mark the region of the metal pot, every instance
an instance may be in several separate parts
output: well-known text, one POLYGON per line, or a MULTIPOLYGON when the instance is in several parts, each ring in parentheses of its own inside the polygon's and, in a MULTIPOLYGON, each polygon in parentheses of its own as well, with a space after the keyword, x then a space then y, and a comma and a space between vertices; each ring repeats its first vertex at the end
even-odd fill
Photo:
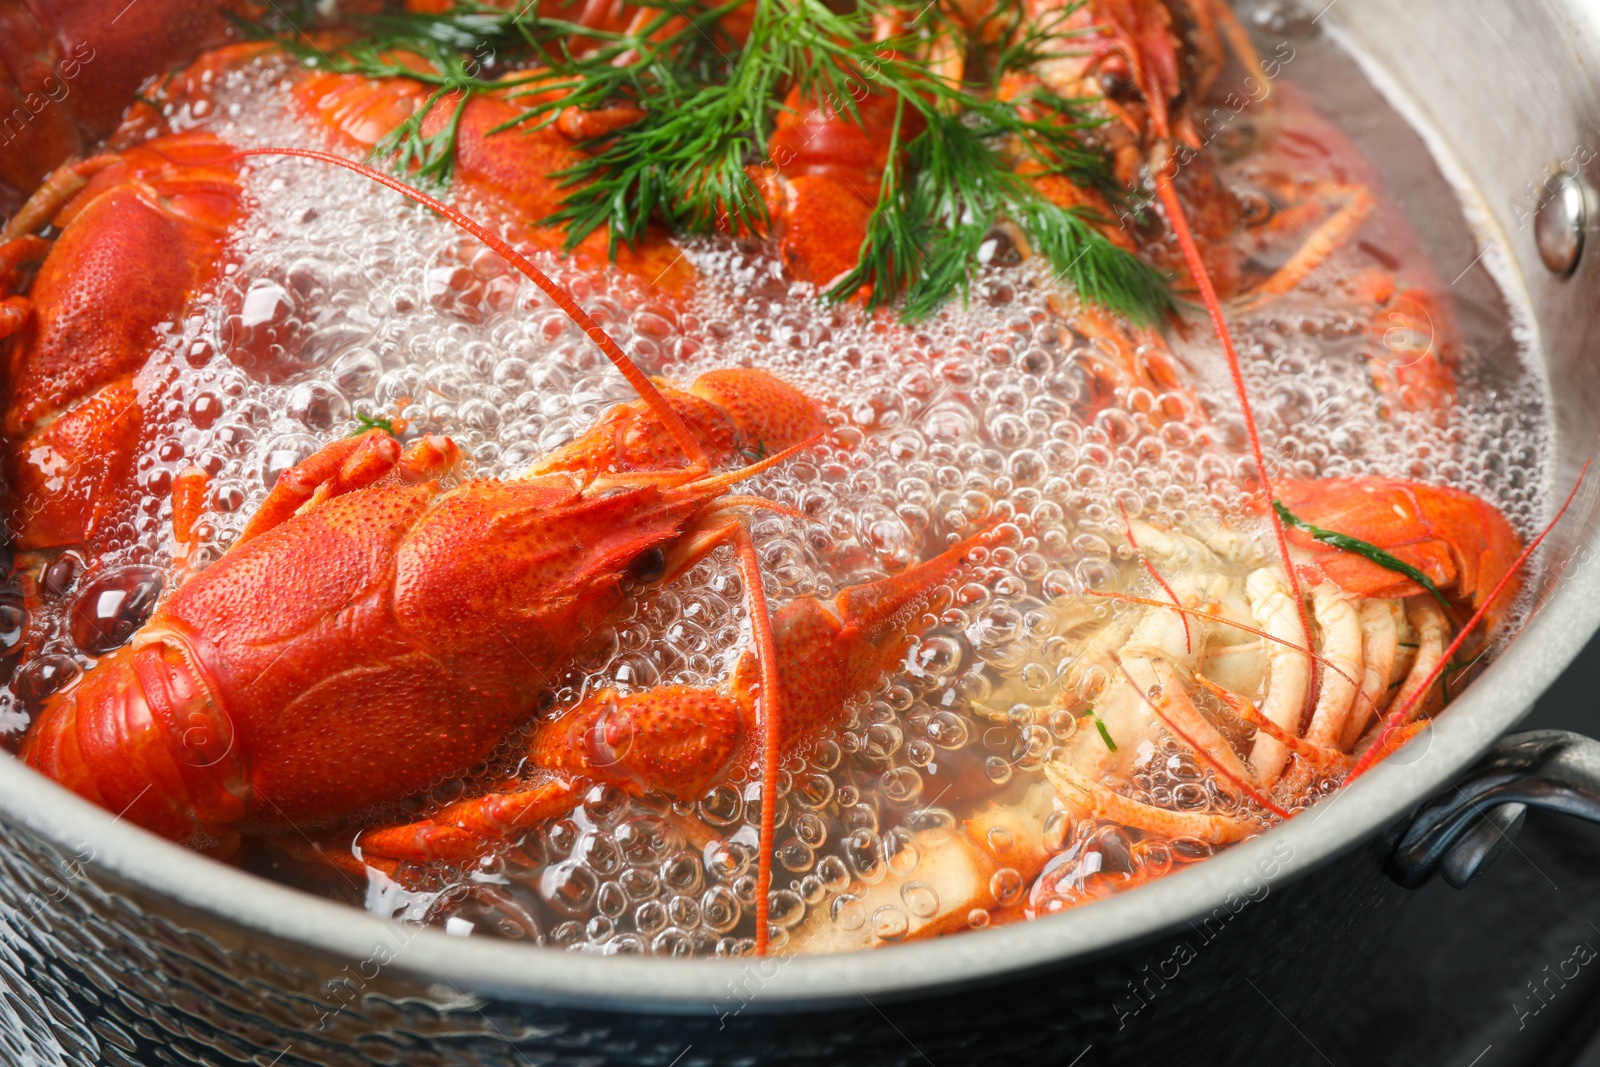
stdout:
MULTIPOLYGON (((738 962, 594 958, 398 926, 222 866, 124 824, 10 760, 0 760, 0 1058, 13 1063, 257 1062, 438 1064, 816 1062, 891 1063, 1072 1062, 1093 1047, 1095 1063, 1162 1056, 1175 1063, 1293 1057, 1251 1021, 1356 969, 1394 914, 1385 865, 1410 884, 1441 866, 1452 881, 1466 882, 1517 820, 1522 803, 1545 803, 1595 817, 1599 761, 1589 743, 1566 736, 1509 740, 1462 792, 1441 790, 1487 753, 1600 626, 1594 479, 1547 543, 1538 611, 1520 635, 1422 740, 1311 813, 1151 887, 1045 920, 850 956, 738 962)), ((1444 169, 1484 194, 1466 207, 1473 222, 1499 238, 1513 261, 1495 264, 1514 301, 1524 303, 1553 390, 1555 486, 1570 486, 1600 433, 1600 367, 1588 352, 1600 339, 1600 250, 1581 248, 1592 206, 1581 182, 1548 178, 1596 168, 1600 104, 1589 74, 1600 61, 1600 7, 1582 0, 1333 0, 1319 10, 1277 12, 1288 35, 1336 34, 1425 131, 1444 169)))

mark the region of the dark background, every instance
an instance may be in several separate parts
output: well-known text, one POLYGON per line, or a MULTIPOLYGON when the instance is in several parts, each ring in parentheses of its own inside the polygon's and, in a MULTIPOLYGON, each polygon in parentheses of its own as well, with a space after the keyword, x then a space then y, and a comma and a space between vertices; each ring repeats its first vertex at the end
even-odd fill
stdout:
MULTIPOLYGON (((1297 1033, 1304 1056, 1293 1063, 1329 1067, 1437 1065, 1441 1067, 1600 1067, 1600 828, 1570 818, 1533 811, 1515 845, 1467 890, 1456 890, 1438 880, 1399 898, 1400 921, 1368 973, 1350 982, 1333 981, 1309 1008, 1289 1008, 1301 1016, 1268 1023, 1297 1033)), ((1597 636, 1515 730, 1553 728, 1600 736, 1600 640, 1597 636)))

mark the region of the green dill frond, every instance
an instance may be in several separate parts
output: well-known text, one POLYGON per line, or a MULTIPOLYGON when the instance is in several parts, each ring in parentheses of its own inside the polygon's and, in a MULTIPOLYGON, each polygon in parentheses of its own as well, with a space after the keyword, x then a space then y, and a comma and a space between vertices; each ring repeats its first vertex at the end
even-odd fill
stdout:
POLYGON ((858 122, 867 92, 893 97, 895 117, 886 167, 856 267, 831 287, 826 295, 842 300, 867 287, 873 307, 899 302, 907 319, 925 317, 951 299, 968 297, 986 236, 1003 220, 1019 226, 1036 252, 1084 298, 1145 325, 1173 309, 1167 279, 1099 231, 1105 220, 1048 202, 1019 171, 1060 177, 1103 195, 1115 210, 1124 204, 1103 153, 1083 139, 1093 125, 1082 104, 1035 85, 1000 97, 1003 76, 1073 47, 1075 2, 1043 14, 1027 12, 1020 0, 999 1, 976 29, 959 25, 936 4, 923 9, 899 37, 877 41, 876 27, 901 15, 884 0, 863 0, 842 13, 821 0, 757 0, 743 42, 722 26, 743 0, 636 0, 648 15, 620 34, 542 16, 532 4, 511 12, 475 0, 462 0, 446 14, 389 13, 356 21, 364 38, 326 57, 302 40, 285 42, 309 63, 370 77, 407 76, 432 88, 426 107, 376 145, 373 156, 412 176, 445 183, 451 177, 463 109, 475 93, 502 92, 519 112, 494 132, 548 125, 568 106, 586 110, 622 105, 640 108, 641 118, 585 145, 588 157, 559 175, 567 191, 557 211, 539 222, 565 227, 568 249, 604 229, 612 250, 639 242, 654 223, 680 232, 763 231, 771 220, 751 165, 762 165, 789 91, 858 122), (964 56, 965 82, 938 76, 926 58, 934 53, 964 56), (423 118, 440 107, 452 108, 449 119, 424 135, 423 118), (419 73, 404 55, 422 57, 433 70, 419 73))
MULTIPOLYGON (((746 168, 762 158, 795 70, 802 93, 835 93, 844 81, 840 56, 848 56, 867 25, 862 14, 838 15, 816 0, 759 0, 744 47, 727 54, 726 77, 677 93, 632 97, 648 106, 644 118, 591 146, 592 156, 560 175, 572 191, 546 223, 567 226, 569 249, 603 226, 610 226, 613 249, 619 240, 637 242, 654 216, 676 231, 704 233, 723 226, 737 230, 763 227, 768 221, 765 204, 746 168)), ((738 4, 712 11, 719 16, 738 4)))
MULTIPOLYGON (((1173 308, 1165 278, 1137 257, 1112 243, 1082 209, 1067 209, 1051 203, 1000 157, 997 142, 1016 127, 991 107, 987 126, 980 118, 927 114, 928 127, 908 145, 902 162, 890 164, 881 198, 869 221, 868 232, 857 267, 834 285, 827 295, 841 300, 870 285, 869 307, 887 305, 903 293, 903 317, 913 321, 929 316, 954 295, 966 299, 979 264, 980 247, 997 224, 1006 219, 1018 226, 1058 276, 1071 282, 1084 300, 1106 307, 1141 325, 1153 324, 1173 308)), ((1073 158, 1069 164, 1087 172, 1091 160, 1073 158)))
POLYGON ((354 416, 361 428, 349 436, 358 436, 372 429, 379 429, 393 436, 395 429, 392 421, 385 418, 370 416, 355 411, 354 416))
POLYGON ((1136 255, 1112 243, 1098 228, 1082 209, 1066 209, 1048 201, 1034 191, 1031 203, 1017 203, 1007 212, 1032 240, 1035 249, 1058 276, 1068 278, 1083 300, 1121 315, 1137 326, 1154 326, 1176 309, 1167 278, 1136 255))

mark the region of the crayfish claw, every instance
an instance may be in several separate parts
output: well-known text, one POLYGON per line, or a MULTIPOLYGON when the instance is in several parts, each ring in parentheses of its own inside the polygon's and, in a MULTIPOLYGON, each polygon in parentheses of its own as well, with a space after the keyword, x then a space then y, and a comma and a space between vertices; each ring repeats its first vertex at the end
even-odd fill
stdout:
MULTIPOLYGON (((241 544, 277 526, 306 508, 372 485, 404 463, 400 445, 389 433, 373 428, 357 436, 332 442, 305 460, 281 474, 269 495, 238 539, 241 544)), ((436 445, 429 446, 448 455, 436 445)))
POLYGON ((451 472, 461 464, 464 456, 458 446, 448 437, 432 434, 428 434, 406 446, 400 457, 397 470, 402 481, 409 485, 439 478, 451 472))
POLYGON ((356 843, 365 862, 388 860, 401 862, 462 864, 471 862, 512 841, 541 822, 569 811, 579 799, 572 785, 563 780, 552 780, 514 791, 493 793, 451 803, 423 821, 369 829, 358 836, 356 843))

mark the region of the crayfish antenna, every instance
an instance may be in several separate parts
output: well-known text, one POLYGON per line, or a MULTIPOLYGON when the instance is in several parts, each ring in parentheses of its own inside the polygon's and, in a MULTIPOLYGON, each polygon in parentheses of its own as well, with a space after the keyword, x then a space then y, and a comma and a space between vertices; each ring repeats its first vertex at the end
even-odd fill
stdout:
POLYGON ((755 955, 768 955, 770 940, 770 898, 776 822, 776 798, 783 726, 783 697, 775 639, 758 556, 748 529, 740 522, 730 533, 749 601, 753 637, 759 666, 762 749, 761 813, 756 894, 756 924, 755 955))
POLYGON ((685 491, 714 495, 731 486, 778 465, 821 440, 825 435, 819 432, 773 454, 736 469, 702 476, 681 486, 685 491))
MULTIPOLYGON (((1163 139, 1152 153, 1151 167, 1157 192, 1186 262, 1224 351, 1234 389, 1240 404, 1250 446, 1265 497, 1270 502, 1273 498, 1270 477, 1259 439, 1259 434, 1237 352, 1223 308, 1195 239, 1173 178, 1178 163, 1163 139)), ((1312 648, 1312 632, 1300 580, 1290 556, 1286 533, 1281 518, 1269 506, 1268 511, 1279 556, 1287 574, 1307 648, 1312 648)), ((1309 719, 1314 705, 1316 685, 1307 687, 1303 716, 1309 719)), ((1316 663, 1312 660, 1312 679, 1317 679, 1316 663)))
POLYGON ((503 239, 464 213, 401 180, 367 165, 324 151, 294 148, 255 148, 236 151, 226 158, 261 156, 292 157, 316 160, 349 170, 387 187, 426 207, 486 244, 537 286, 584 331, 585 335, 607 356, 656 415, 691 462, 704 471, 711 466, 707 453, 700 440, 647 376, 593 318, 559 285, 503 239))

